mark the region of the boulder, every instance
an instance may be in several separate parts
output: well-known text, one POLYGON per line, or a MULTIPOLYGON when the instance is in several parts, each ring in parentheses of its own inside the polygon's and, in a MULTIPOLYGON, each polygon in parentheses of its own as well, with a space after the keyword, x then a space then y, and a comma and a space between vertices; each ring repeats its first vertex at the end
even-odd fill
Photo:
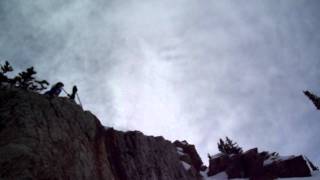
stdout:
POLYGON ((311 170, 309 167, 308 163, 304 158, 302 155, 274 162, 266 166, 265 167, 265 173, 263 173, 267 175, 271 175, 274 177, 306 177, 311 176, 311 170))
POLYGON ((311 171, 318 169, 307 159, 303 156, 289 156, 285 157, 281 156, 277 153, 270 153, 266 152, 258 153, 258 149, 254 148, 240 154, 233 154, 229 155, 223 154, 218 154, 214 156, 210 156, 209 165, 208 176, 212 176, 224 171, 228 176, 228 178, 249 178, 253 180, 264 180, 288 177, 306 177, 311 176, 311 171))
POLYGON ((261 174, 263 170, 263 157, 261 157, 258 153, 258 149, 256 148, 252 149, 251 149, 243 153, 243 161, 244 177, 256 177, 260 175, 258 174, 261 174))
POLYGON ((181 159, 187 162, 193 166, 197 171, 200 171, 203 164, 203 163, 194 145, 190 144, 189 144, 185 141, 179 142, 181 141, 175 141, 174 143, 176 147, 178 147, 182 148, 184 154, 189 157, 186 157, 180 156, 184 159, 181 159))
POLYGON ((240 178, 244 177, 244 173, 243 168, 244 168, 243 164, 243 156, 240 154, 234 154, 229 156, 230 158, 230 162, 228 166, 225 171, 229 178, 240 178))
POLYGON ((209 159, 209 165, 208 176, 212 176, 217 174, 221 172, 226 170, 230 164, 231 162, 231 160, 228 155, 224 154, 220 154, 217 156, 213 157, 209 159))

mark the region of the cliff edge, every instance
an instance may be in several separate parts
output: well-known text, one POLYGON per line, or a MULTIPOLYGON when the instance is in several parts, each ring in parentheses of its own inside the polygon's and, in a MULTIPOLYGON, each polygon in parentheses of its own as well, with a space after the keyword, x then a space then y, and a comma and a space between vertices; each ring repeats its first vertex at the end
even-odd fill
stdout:
POLYGON ((133 180, 150 180, 157 179, 168 180, 172 179, 183 180, 187 180, 198 179, 198 175, 191 173, 185 169, 180 161, 174 145, 170 142, 161 137, 144 136, 141 132, 136 131, 130 132, 123 132, 117 131, 111 128, 105 128, 95 116, 88 111, 83 111, 81 107, 68 99, 63 97, 55 98, 51 98, 35 93, 17 89, 0 89, 0 179, 20 179, 29 180, 33 179, 46 180, 75 180, 83 180, 87 179, 108 180, 128 179, 133 180))
POLYGON ((28 91, 15 88, 0 88, 0 180, 185 180, 245 178, 261 180, 268 179, 275 179, 281 177, 309 177, 316 171, 319 175, 318 170, 305 156, 293 156, 283 157, 275 153, 261 152, 256 148, 236 154, 228 154, 222 153, 209 157, 209 167, 204 166, 202 161, 198 154, 194 145, 189 144, 185 141, 177 141, 173 143, 161 137, 147 136, 138 131, 121 132, 111 128, 104 127, 96 117, 88 111, 84 111, 81 107, 69 99, 62 97, 51 97, 28 91))

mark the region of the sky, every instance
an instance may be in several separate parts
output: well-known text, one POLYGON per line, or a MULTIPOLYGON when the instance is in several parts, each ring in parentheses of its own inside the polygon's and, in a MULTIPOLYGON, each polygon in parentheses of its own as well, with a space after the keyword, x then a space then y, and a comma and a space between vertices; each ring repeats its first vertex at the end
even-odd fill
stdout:
POLYGON ((191 0, 81 0, 57 0, 53 1, 37 0, 0 0, 0 61, 9 60, 17 72, 34 65, 39 79, 45 79, 53 84, 59 81, 64 82, 66 90, 71 91, 72 85, 77 85, 84 109, 89 110, 95 114, 105 126, 111 126, 120 130, 138 130, 148 135, 163 136, 169 140, 185 140, 195 145, 203 160, 207 164, 207 153, 214 154, 218 152, 217 145, 218 139, 227 136, 234 140, 245 150, 256 147, 261 151, 276 151, 283 155, 306 154, 315 164, 320 165, 320 131, 320 114, 302 92, 307 89, 320 95, 320 10, 320 2, 316 0, 283 0, 279 1, 245 0, 205 0, 201 1, 191 0))

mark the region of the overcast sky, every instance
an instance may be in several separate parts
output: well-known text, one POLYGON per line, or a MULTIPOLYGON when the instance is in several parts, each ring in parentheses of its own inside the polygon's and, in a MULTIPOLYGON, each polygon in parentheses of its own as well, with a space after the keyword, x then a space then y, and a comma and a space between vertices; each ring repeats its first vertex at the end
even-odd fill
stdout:
POLYGON ((217 154, 217 142, 220 137, 228 136, 236 141, 246 150, 257 146, 261 150, 276 151, 283 155, 304 154, 320 166, 320 131, 320 113, 303 94, 303 90, 308 89, 320 95, 320 2, 316 0, 271 0, 265 1, 233 0, 205 0, 201 1, 193 0, 78 0, 56 0, 52 1, 36 0, 0 0, 0 61, 9 60, 18 72, 32 65, 38 70, 38 79, 47 79, 52 83, 63 81, 69 92, 74 84, 78 85, 79 92, 84 108, 96 114, 105 126, 111 126, 121 130, 139 130, 148 135, 161 135, 172 141, 185 139, 196 146, 203 159, 207 164, 206 153, 217 154))

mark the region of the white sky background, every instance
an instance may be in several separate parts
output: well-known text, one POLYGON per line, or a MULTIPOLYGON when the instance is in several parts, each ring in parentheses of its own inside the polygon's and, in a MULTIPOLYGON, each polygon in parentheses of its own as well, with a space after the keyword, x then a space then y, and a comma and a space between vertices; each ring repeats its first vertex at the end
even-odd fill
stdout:
POLYGON ((217 153, 216 143, 220 137, 228 136, 238 142, 244 149, 258 147, 262 150, 277 151, 284 155, 304 153, 319 166, 320 162, 319 148, 320 144, 320 114, 301 92, 307 88, 320 95, 320 15, 319 11, 320 3, 316 0, 249 1, 245 0, 229 1, 163 0, 159 1, 145 0, 96 0, 70 1, 58 0, 52 1, 0 0, 0 53, 1 63, 8 59, 18 71, 33 65, 38 71, 38 77, 52 82, 63 81, 69 91, 76 83, 84 107, 97 115, 104 125, 123 130, 139 130, 149 135, 161 135, 170 140, 185 139, 196 146, 206 164, 206 153, 217 153))

